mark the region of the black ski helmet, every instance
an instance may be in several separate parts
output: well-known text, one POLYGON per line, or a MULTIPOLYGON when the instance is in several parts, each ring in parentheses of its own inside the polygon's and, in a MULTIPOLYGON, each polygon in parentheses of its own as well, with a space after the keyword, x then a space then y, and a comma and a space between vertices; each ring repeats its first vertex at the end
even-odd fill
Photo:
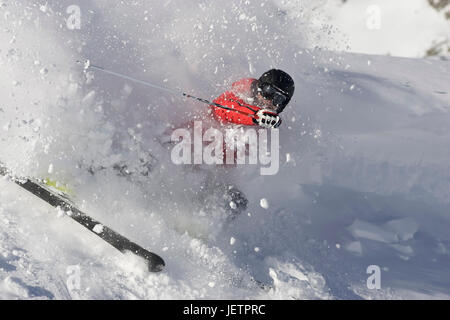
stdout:
POLYGON ((290 75, 283 71, 278 69, 271 69, 263 74, 258 80, 257 85, 257 91, 261 93, 262 96, 273 101, 277 113, 281 113, 284 109, 291 99, 294 93, 295 88, 294 81, 290 75))

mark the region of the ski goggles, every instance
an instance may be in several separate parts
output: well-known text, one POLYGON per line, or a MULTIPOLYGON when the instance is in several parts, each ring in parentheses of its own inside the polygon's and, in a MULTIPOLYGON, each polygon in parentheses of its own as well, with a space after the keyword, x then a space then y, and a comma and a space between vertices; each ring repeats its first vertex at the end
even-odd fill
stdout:
POLYGON ((263 83, 259 88, 259 90, 264 98, 272 101, 273 105, 277 108, 278 113, 282 111, 287 104, 289 100, 289 95, 285 92, 272 84, 267 83, 263 83))

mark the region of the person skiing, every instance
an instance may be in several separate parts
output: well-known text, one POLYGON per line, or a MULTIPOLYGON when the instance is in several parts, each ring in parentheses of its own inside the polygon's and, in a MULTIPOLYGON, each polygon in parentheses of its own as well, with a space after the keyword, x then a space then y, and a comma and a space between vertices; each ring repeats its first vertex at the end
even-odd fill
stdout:
MULTIPOLYGON (((204 103, 208 103, 212 112, 212 117, 206 116, 204 120, 217 122, 226 127, 253 126, 258 126, 266 128, 277 128, 281 125, 282 121, 279 115, 286 108, 294 93, 295 88, 294 81, 290 75, 279 69, 272 69, 263 73, 260 78, 244 78, 233 83, 230 90, 224 92, 211 103, 207 100, 194 97, 182 92, 182 96, 193 98, 204 103)), ((231 183, 227 183, 229 175, 227 171, 218 173, 208 171, 204 183, 200 189, 205 191, 203 196, 208 197, 207 190, 214 190, 214 194, 222 195, 227 204, 230 204, 230 220, 234 219, 238 214, 247 208, 247 200, 244 194, 231 183)), ((156 88, 177 94, 176 91, 131 78, 90 64, 88 67, 156 88)), ((173 127, 168 129, 157 139, 163 147, 172 147, 174 142, 171 138, 173 127)), ((122 166, 118 165, 113 167, 119 170, 121 175, 127 175, 131 174, 127 165, 122 166)), ((180 127, 190 129, 194 128, 194 119, 180 127)))
MULTIPOLYGON (((230 90, 226 91, 214 100, 211 106, 212 110, 213 118, 223 126, 233 126, 237 125, 250 126, 258 126, 268 128, 277 128, 281 125, 282 121, 279 115, 286 107, 290 101, 294 93, 295 88, 294 81, 290 75, 279 69, 272 69, 263 73, 259 79, 251 78, 244 78, 233 83, 230 90)), ((229 215, 228 220, 232 220, 242 212, 247 209, 248 200, 242 192, 234 186, 228 184, 227 189, 220 191, 227 204, 232 204, 228 209, 229 215)), ((222 187, 227 185, 222 183, 222 187)))
POLYGON ((231 90, 225 92, 213 101, 213 117, 223 125, 229 124, 246 125, 252 126, 255 125, 268 128, 276 128, 280 126, 282 121, 279 115, 285 108, 291 99, 295 89, 294 81, 290 75, 279 69, 272 69, 262 74, 259 79, 249 78, 245 78, 235 82, 232 85, 231 90), (218 104, 227 108, 227 109, 222 108, 214 104, 218 104))

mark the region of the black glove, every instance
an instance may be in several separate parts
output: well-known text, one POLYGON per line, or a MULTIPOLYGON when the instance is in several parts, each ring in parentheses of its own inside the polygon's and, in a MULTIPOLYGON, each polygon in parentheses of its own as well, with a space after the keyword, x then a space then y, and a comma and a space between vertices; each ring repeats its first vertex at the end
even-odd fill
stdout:
POLYGON ((282 121, 278 114, 277 114, 270 110, 261 109, 256 113, 254 119, 253 117, 253 122, 258 125, 262 127, 269 128, 275 128, 279 127, 282 121))

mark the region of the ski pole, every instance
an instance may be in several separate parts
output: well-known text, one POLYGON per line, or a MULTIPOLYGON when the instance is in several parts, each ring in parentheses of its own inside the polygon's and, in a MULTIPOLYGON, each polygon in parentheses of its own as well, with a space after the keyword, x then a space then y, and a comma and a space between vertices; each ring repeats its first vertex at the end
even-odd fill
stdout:
MULTIPOLYGON (((199 98, 183 92, 153 84, 149 82, 137 79, 114 71, 108 70, 100 66, 93 65, 87 60, 84 64, 85 66, 85 70, 90 69, 96 70, 118 77, 137 83, 154 88, 160 90, 168 92, 175 95, 184 96, 184 97, 194 99, 200 102, 213 106, 239 113, 248 116, 254 117, 248 114, 238 110, 228 107, 222 105, 217 103, 211 102, 207 99, 199 98)), ((76 63, 83 63, 77 59, 76 63)), ((250 108, 250 110, 255 111, 250 108)))

